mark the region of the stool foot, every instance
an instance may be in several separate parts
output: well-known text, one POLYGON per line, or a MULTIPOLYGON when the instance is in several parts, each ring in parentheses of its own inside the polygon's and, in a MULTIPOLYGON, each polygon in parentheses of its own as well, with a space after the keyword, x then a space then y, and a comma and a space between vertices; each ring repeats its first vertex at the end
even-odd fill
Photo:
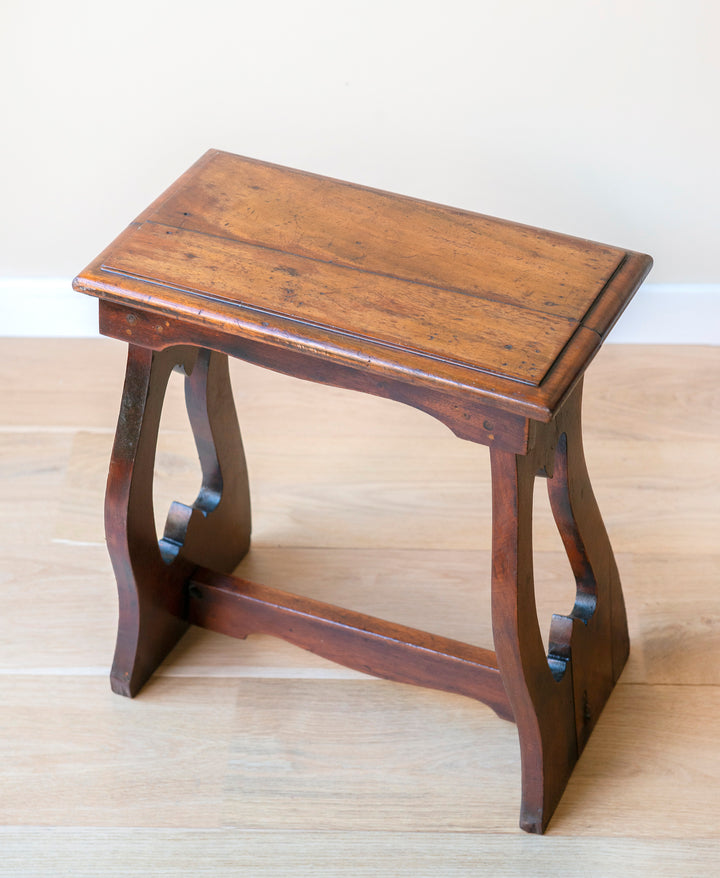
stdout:
POLYGON ((119 601, 119 627, 111 678, 113 691, 133 697, 187 629, 185 584, 197 564, 230 573, 247 551, 250 535, 250 503, 244 456, 230 387, 226 356, 179 345, 160 352, 130 345, 126 378, 108 479, 105 508, 105 523, 108 548, 117 581, 119 601), (157 438, 164 396, 169 376, 175 367, 185 372, 186 403, 202 469, 202 487, 192 507, 173 502, 162 540, 158 541, 154 523, 152 488, 157 438))
POLYGON ((580 385, 551 424, 537 426, 534 444, 526 456, 491 448, 493 491, 493 542, 492 589, 493 630, 498 664, 517 724, 521 748, 522 784, 521 827, 528 832, 543 833, 554 811, 572 771, 627 658, 629 645, 621 587, 610 544, 592 493, 583 455, 580 427, 580 385), (576 578, 578 596, 569 616, 552 616, 549 655, 545 654, 537 618, 533 578, 532 537, 532 504, 534 480, 537 473, 547 474, 552 509, 576 578))

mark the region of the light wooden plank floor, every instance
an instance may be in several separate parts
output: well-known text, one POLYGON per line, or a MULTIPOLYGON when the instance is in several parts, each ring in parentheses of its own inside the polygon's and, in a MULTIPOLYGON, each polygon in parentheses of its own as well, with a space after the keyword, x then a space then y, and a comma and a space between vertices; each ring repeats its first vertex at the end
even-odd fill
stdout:
MULTIPOLYGON (((0 340, 0 537, 2 601, 0 612, 0 876, 294 875, 463 876, 478 875, 717 876, 720 862, 720 394, 720 348, 607 346, 588 373, 585 412, 586 446, 591 475, 615 547, 626 593, 632 640, 632 656, 544 838, 529 837, 518 830, 519 755, 515 728, 472 700, 368 678, 266 637, 237 641, 194 629, 135 701, 112 695, 107 680, 116 620, 116 598, 102 533, 103 492, 124 367, 124 349, 113 341, 0 340)), ((240 569, 251 578, 459 639, 491 646, 489 607, 490 494, 487 449, 456 439, 432 418, 394 403, 298 382, 235 362, 232 374, 251 473, 255 544, 240 569)), ((158 510, 194 496, 199 476, 178 383, 171 386, 158 455, 155 492, 158 510)), ((569 570, 542 490, 537 490, 536 571, 542 627, 573 604, 569 570)))

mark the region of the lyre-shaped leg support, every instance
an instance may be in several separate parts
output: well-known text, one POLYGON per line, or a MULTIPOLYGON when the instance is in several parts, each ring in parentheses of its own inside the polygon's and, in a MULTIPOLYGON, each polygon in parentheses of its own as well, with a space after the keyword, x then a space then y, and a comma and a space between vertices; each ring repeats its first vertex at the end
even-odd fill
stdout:
POLYGON ((537 425, 534 444, 526 456, 496 448, 491 449, 493 492, 493 540, 492 595, 493 629, 498 664, 517 724, 521 748, 522 784, 521 828, 531 832, 543 832, 559 800, 582 749, 627 659, 629 648, 626 618, 620 583, 610 543, 590 486, 583 453, 580 420, 581 384, 549 425, 537 425), (577 585, 576 603, 569 616, 553 616, 550 634, 549 655, 545 654, 537 618, 533 578, 532 537, 533 485, 537 474, 547 475, 552 511, 568 554, 577 585))
POLYGON ((130 696, 136 694, 187 628, 185 586, 195 566, 202 565, 230 573, 248 550, 250 535, 250 503, 244 455, 230 385, 226 355, 190 347, 174 347, 158 352, 130 344, 125 384, 106 491, 105 520, 107 543, 118 586, 119 602, 119 629, 111 680, 113 691, 130 696), (184 371, 186 404, 202 470, 202 486, 193 506, 172 503, 163 538, 158 542, 154 522, 152 485, 158 432, 166 385, 174 368, 184 371))

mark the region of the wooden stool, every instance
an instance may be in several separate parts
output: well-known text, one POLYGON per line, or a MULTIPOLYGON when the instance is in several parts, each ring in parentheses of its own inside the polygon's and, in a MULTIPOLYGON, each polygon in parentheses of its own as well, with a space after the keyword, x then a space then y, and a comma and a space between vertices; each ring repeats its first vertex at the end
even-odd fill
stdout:
POLYGON ((287 169, 211 150, 132 223, 74 282, 75 289, 99 297, 100 332, 129 343, 128 365, 106 494, 106 535, 119 590, 120 620, 111 680, 116 693, 135 695, 191 623, 242 638, 256 631, 273 634, 361 672, 474 697, 518 725, 522 767, 521 827, 542 833, 628 656, 629 644, 622 591, 610 544, 588 480, 580 430, 582 373, 651 267, 647 256, 287 169), (250 546, 250 506, 246 468, 228 375, 227 354, 289 375, 398 400, 432 414, 462 438, 490 446, 492 477, 492 617, 496 653, 234 578, 230 575, 250 546), (202 488, 192 507, 173 502, 160 541, 154 527, 152 488, 156 442, 166 383, 172 369, 184 370, 187 407, 201 463, 202 488), (577 581, 576 603, 570 615, 552 617, 549 652, 543 650, 534 597, 531 526, 534 476, 547 477, 551 507, 577 581))

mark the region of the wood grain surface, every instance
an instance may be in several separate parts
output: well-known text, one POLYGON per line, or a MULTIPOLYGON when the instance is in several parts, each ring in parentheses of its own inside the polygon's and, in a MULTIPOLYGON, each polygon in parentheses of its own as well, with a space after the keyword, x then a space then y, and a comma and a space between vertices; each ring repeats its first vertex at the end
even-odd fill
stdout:
MULTIPOLYGON (((75 279, 75 288, 111 303, 122 303, 153 318, 153 346, 194 342, 231 353, 228 345, 239 338, 283 348, 313 360, 317 381, 332 364, 416 386, 453 392, 466 401, 485 400, 508 410, 546 420, 569 392, 649 270, 651 258, 625 250, 210 150, 75 279), (213 343, 198 340, 197 328, 215 333, 213 343)), ((116 321, 101 320, 103 333, 139 343, 136 311, 116 321)), ((296 364, 284 369, 299 374, 296 364)))

